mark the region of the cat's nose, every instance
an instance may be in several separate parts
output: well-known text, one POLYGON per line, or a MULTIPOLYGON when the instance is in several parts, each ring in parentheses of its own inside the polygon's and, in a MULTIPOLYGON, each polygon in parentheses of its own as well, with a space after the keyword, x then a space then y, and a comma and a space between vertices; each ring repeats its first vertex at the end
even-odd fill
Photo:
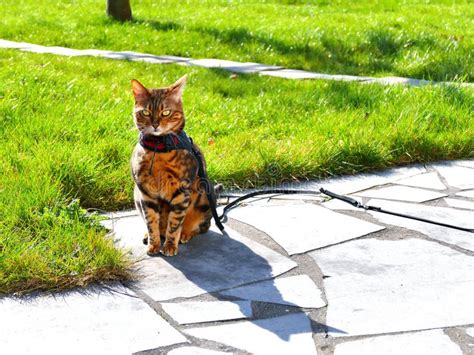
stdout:
POLYGON ((152 123, 153 128, 154 128, 156 131, 159 126, 159 123, 152 123))

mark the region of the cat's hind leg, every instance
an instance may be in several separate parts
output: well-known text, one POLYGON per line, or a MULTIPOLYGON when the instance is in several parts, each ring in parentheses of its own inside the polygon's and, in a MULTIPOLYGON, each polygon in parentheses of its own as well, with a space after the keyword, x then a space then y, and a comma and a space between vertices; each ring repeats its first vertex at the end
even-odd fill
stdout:
POLYGON ((197 192, 193 191, 192 195, 191 204, 187 212, 185 219, 183 223, 183 227, 180 240, 181 243, 186 243, 194 237, 199 234, 207 232, 210 227, 210 223, 212 215, 210 209, 209 203, 206 196, 204 191, 197 192))

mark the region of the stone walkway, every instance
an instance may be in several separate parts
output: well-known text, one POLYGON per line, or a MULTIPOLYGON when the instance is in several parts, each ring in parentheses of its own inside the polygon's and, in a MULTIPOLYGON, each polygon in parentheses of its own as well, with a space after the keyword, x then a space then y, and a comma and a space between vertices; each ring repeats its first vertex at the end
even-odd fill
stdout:
POLYGON ((88 56, 99 57, 118 60, 123 60, 145 62, 155 64, 168 64, 172 63, 185 66, 194 66, 208 68, 217 68, 243 74, 255 73, 260 75, 291 79, 312 79, 346 81, 352 81, 364 83, 376 83, 384 85, 395 85, 402 84, 406 85, 419 86, 443 84, 448 84, 464 86, 473 86, 474 84, 470 83, 444 82, 439 82, 401 77, 383 77, 379 78, 373 77, 318 73, 294 69, 287 69, 283 67, 250 62, 240 62, 217 59, 196 59, 184 57, 162 55, 160 56, 151 54, 128 51, 114 51, 91 49, 81 50, 55 46, 45 46, 22 42, 17 42, 0 39, 0 48, 18 49, 24 51, 36 53, 43 53, 67 56, 88 56))
MULTIPOLYGON (((177 258, 147 257, 141 240, 146 228, 134 211, 115 213, 104 224, 112 230, 117 246, 125 248, 136 259, 141 279, 133 284, 112 284, 51 296, 41 295, 22 300, 7 297, 0 300, 0 354, 131 354, 309 354, 474 354, 474 234, 375 213, 367 213, 335 200, 328 201, 319 196, 299 195, 258 197, 230 212, 224 237, 214 230, 181 246, 177 258)), ((302 184, 295 187, 315 189, 319 186, 352 196, 366 203, 474 229, 474 159, 399 168, 372 174, 365 174, 302 184)))

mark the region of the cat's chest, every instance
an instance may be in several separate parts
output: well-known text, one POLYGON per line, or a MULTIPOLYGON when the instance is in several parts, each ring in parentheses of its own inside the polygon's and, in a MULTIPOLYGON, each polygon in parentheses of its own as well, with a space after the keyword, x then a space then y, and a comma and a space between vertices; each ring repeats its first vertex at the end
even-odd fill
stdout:
POLYGON ((165 196, 179 188, 184 181, 194 182, 197 171, 197 164, 195 159, 189 151, 183 150, 174 150, 170 152, 162 152, 154 154, 150 151, 137 146, 132 157, 132 172, 136 181, 151 195, 165 196))

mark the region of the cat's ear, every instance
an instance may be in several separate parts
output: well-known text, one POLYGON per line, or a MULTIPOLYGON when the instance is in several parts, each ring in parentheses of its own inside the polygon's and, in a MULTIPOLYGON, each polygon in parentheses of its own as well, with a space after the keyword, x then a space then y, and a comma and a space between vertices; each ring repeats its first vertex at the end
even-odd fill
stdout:
POLYGON ((150 94, 149 92, 138 80, 132 79, 131 81, 133 93, 136 102, 139 102, 144 100, 148 98, 150 94))
POLYGON ((173 84, 169 87, 169 93, 168 95, 178 101, 181 99, 184 88, 186 83, 187 75, 184 75, 173 84))

